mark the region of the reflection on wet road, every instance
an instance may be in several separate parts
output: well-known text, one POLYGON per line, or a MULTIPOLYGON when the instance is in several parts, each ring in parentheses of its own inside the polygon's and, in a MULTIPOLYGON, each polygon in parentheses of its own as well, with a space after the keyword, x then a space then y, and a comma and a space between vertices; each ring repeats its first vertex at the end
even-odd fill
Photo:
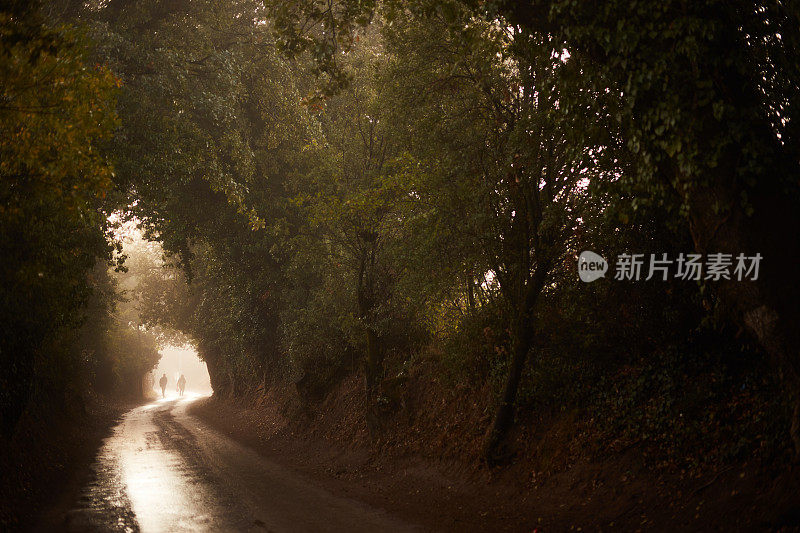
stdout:
POLYGON ((135 409, 127 414, 101 448, 94 466, 94 479, 85 488, 78 506, 67 514, 65 528, 69 531, 124 531, 128 532, 237 531, 308 532, 317 531, 408 531, 413 529, 378 510, 349 499, 338 497, 314 485, 312 481, 278 465, 211 429, 186 413, 187 405, 198 397, 187 396, 183 398, 168 398, 135 409))

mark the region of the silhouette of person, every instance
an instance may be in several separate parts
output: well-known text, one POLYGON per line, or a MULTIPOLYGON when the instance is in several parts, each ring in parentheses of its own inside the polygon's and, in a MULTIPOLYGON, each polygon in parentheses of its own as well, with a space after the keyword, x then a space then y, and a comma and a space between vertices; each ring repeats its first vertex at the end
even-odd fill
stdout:
POLYGON ((162 390, 162 398, 166 397, 165 396, 165 389, 167 385, 168 378, 167 377, 165 372, 160 379, 159 384, 162 390))
POLYGON ((182 373, 177 383, 180 397, 181 396, 183 396, 186 384, 186 379, 185 377, 182 373))

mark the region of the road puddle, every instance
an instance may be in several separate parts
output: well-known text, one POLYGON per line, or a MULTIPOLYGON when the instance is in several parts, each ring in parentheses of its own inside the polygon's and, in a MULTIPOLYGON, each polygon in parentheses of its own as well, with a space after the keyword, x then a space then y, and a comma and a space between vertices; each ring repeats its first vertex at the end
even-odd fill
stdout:
POLYGON ((310 480, 276 464, 208 427, 187 413, 188 406, 198 396, 189 395, 182 397, 170 396, 135 409, 125 415, 101 448, 94 464, 92 481, 86 485, 77 507, 67 514, 65 527, 66 531, 117 531, 126 533, 232 531, 311 532, 328 531, 356 532, 391 531, 411 531, 415 529, 394 519, 381 510, 370 508, 358 502, 330 494, 310 480))
POLYGON ((160 411, 164 413, 176 404, 184 404, 195 400, 199 395, 188 395, 179 399, 167 397, 138 408, 127 414, 103 445, 93 466, 94 478, 84 491, 78 508, 69 513, 67 524, 70 531, 110 530, 127 532, 194 531, 216 531, 218 524, 209 514, 217 495, 206 494, 205 485, 198 474, 197 469, 182 456, 181 452, 171 446, 175 436, 155 422, 160 411))

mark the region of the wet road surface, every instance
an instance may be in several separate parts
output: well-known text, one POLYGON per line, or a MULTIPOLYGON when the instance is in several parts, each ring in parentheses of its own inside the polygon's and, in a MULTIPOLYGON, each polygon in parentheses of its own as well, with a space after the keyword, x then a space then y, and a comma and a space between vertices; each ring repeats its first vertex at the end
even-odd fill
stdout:
POLYGON ((188 405, 198 397, 187 396, 182 398, 166 398, 128 412, 101 448, 93 467, 94 477, 84 489, 76 507, 66 514, 64 527, 67 531, 181 532, 186 531, 355 532, 412 531, 416 530, 383 512, 351 499, 336 496, 317 486, 309 479, 269 460, 210 428, 186 412, 188 405))

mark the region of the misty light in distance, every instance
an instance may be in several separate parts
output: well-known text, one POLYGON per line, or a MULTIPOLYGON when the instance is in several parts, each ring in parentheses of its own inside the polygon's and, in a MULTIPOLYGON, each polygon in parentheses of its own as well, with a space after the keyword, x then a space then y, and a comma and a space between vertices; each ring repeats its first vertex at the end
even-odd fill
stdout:
POLYGON ((186 393, 190 392, 209 396, 212 392, 210 380, 206 365, 199 357, 195 348, 191 345, 181 346, 168 345, 160 350, 161 358, 157 366, 153 371, 153 389, 160 398, 161 392, 158 382, 162 375, 166 374, 168 380, 165 393, 168 397, 177 395, 177 381, 182 373, 186 378, 186 393))

